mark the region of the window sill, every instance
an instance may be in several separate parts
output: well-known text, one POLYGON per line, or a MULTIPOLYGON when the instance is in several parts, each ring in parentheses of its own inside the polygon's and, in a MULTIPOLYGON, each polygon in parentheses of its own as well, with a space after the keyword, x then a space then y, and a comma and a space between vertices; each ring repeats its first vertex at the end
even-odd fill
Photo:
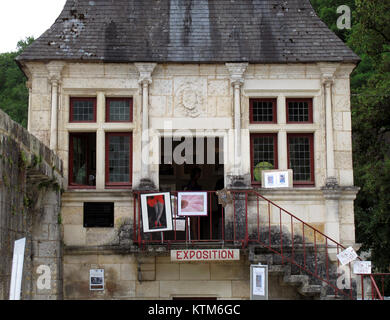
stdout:
POLYGON ((115 190, 119 189, 123 189, 127 190, 132 189, 132 185, 106 185, 105 188, 105 190, 110 190, 114 189, 115 190))
POLYGON ((96 186, 68 186, 68 190, 96 190, 96 186))

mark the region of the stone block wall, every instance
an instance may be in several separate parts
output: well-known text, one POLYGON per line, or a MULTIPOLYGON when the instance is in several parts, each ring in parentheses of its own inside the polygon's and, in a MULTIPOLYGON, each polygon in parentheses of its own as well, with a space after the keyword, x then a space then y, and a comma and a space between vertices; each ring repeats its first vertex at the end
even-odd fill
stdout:
MULTIPOLYGON (((102 251, 93 253, 71 251, 64 254, 64 299, 126 299, 169 300, 173 298, 204 297, 222 299, 250 299, 250 264, 247 256, 242 256, 240 261, 228 262, 191 262, 181 263, 171 262, 170 257, 166 255, 149 256, 137 254, 106 252, 102 251), (105 291, 89 291, 89 269, 105 269, 105 291)), ((269 278, 269 299, 302 299, 295 289, 289 286, 281 287, 279 277, 272 274, 269 278)))
MULTIPOLYGON (((317 188, 324 186, 326 178, 325 95, 322 83, 323 75, 319 64, 287 64, 265 65, 250 64, 245 72, 241 98, 241 109, 242 169, 245 174, 250 172, 249 142, 250 132, 303 132, 314 133, 315 182, 317 188), (259 125, 249 123, 249 98, 278 98, 278 124, 259 125), (285 98, 313 98, 314 120, 312 124, 286 126, 285 117, 285 98)), ((58 154, 64 161, 64 177, 68 176, 68 158, 69 132, 102 130, 106 132, 120 130, 133 132, 133 155, 141 155, 141 121, 142 97, 139 82, 139 74, 134 64, 72 63, 65 63, 61 76, 61 83, 59 91, 58 138, 58 154), (104 123, 105 97, 125 97, 133 97, 134 107, 134 122, 125 125, 104 123), (97 97, 98 123, 84 124, 69 123, 69 97, 97 97)), ((208 65, 202 64, 158 64, 153 73, 150 88, 150 128, 156 131, 151 135, 151 144, 150 159, 158 159, 158 139, 153 139, 166 128, 167 120, 174 130, 212 130, 225 137, 225 174, 231 174, 234 161, 232 136, 229 132, 233 129, 233 92, 230 82, 230 76, 225 64, 208 65), (193 114, 188 114, 188 106, 197 111, 193 114)), ((354 64, 328 64, 334 69, 332 90, 334 151, 336 175, 341 186, 352 186, 353 182, 349 77, 354 64)), ((31 131, 48 144, 50 140, 50 112, 51 108, 49 71, 44 63, 30 62, 25 66, 31 76, 31 131)), ((279 144, 278 164, 283 169, 288 166, 286 145, 279 144)), ((133 185, 137 185, 140 178, 140 158, 135 158, 133 165, 133 185)), ((158 185, 158 165, 151 165, 151 178, 158 185)), ((104 183, 97 188, 104 189, 104 183)), ((105 141, 97 141, 99 145, 105 141)))
POLYGON ((61 298, 62 287, 61 258, 60 199, 62 184, 62 161, 41 142, 18 124, 12 121, 5 113, 0 110, 0 258, 0 299, 9 299, 9 292, 14 244, 15 240, 26 237, 26 245, 22 283, 21 299, 56 299, 61 298), (50 289, 41 290, 37 286, 37 280, 39 276, 36 269, 41 265, 49 266, 51 272, 50 289))

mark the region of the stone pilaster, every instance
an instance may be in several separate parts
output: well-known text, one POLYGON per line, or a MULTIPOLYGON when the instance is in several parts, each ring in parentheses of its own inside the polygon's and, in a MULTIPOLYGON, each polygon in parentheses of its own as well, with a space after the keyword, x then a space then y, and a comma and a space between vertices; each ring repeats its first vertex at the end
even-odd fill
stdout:
POLYGON ((136 189, 143 190, 152 190, 156 189, 154 184, 150 177, 150 148, 149 125, 149 87, 152 82, 152 74, 157 64, 155 63, 134 63, 139 72, 139 84, 141 85, 142 99, 142 114, 141 137, 141 180, 140 184, 136 189))
POLYGON ((51 86, 51 118, 50 141, 50 147, 53 151, 57 151, 58 137, 58 96, 59 86, 61 83, 61 73, 66 63, 58 61, 53 61, 46 65, 49 75, 49 79, 51 86))
MULTIPOLYGON (((106 142, 105 141, 105 132, 103 126, 105 119, 105 96, 104 92, 97 92, 97 118, 98 128, 96 134, 96 146, 104 146, 106 142)), ((105 190, 105 148, 97 147, 96 152, 96 190, 105 190)))
POLYGON ((327 166, 326 177, 326 185, 333 186, 338 185, 338 181, 336 176, 334 154, 334 143, 333 112, 333 100, 332 95, 334 79, 334 75, 339 65, 322 63, 319 65, 322 75, 322 81, 324 96, 324 102, 326 118, 326 162, 327 166))
MULTIPOLYGON (((234 170, 233 174, 227 176, 227 186, 229 189, 240 190, 247 190, 251 188, 251 178, 250 173, 244 173, 242 167, 242 148, 241 137, 242 133, 241 118, 241 89, 244 83, 244 75, 247 69, 248 65, 247 63, 226 63, 226 67, 230 75, 230 81, 233 88, 234 132, 234 170)), ((227 210, 225 226, 226 230, 226 236, 231 239, 235 236, 238 241, 245 239, 246 223, 246 214, 245 193, 235 193, 234 196, 233 206, 230 206, 227 210)))
POLYGON ((244 82, 244 75, 248 65, 247 63, 226 63, 226 68, 228 69, 230 76, 230 81, 234 91, 234 127, 234 175, 242 175, 242 163, 241 152, 242 154, 241 145, 241 88, 244 82))
POLYGON ((32 103, 31 105, 32 99, 32 81, 30 80, 29 79, 26 83, 26 87, 27 87, 29 92, 28 105, 28 118, 27 129, 30 133, 31 130, 31 126, 32 112, 32 103))

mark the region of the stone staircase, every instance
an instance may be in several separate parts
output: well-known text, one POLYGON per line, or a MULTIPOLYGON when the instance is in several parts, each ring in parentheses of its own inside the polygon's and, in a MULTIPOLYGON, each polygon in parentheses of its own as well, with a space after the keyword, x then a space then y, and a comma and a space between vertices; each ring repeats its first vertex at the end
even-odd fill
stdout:
MULTIPOLYGON (((337 286, 337 279, 339 275, 337 272, 337 263, 328 260, 329 269, 327 275, 325 266, 326 262, 325 258, 325 254, 317 254, 317 278, 296 265, 285 260, 290 256, 289 248, 285 246, 283 257, 278 254, 272 252, 267 248, 257 246, 249 247, 249 260, 251 264, 259 264, 268 265, 269 274, 278 276, 280 286, 294 286, 303 299, 314 300, 347 300, 351 299, 349 290, 341 290, 336 296, 334 288, 321 279, 325 279, 334 286, 337 286)), ((313 255, 314 250, 311 248, 306 249, 306 269, 314 274, 314 268, 315 270, 313 255)), ((294 255, 294 261, 299 265, 303 265, 303 253, 295 250, 294 255)), ((356 283, 352 282, 353 293, 353 297, 356 297, 356 283)))

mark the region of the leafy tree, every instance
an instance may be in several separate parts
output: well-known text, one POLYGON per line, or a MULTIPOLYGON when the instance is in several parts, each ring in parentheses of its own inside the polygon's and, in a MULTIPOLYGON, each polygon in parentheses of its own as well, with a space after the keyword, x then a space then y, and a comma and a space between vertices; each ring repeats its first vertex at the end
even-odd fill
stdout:
POLYGON ((29 37, 24 40, 19 41, 17 45, 17 51, 13 52, 0 54, 0 108, 4 110, 12 119, 26 127, 27 123, 28 105, 28 90, 25 84, 26 78, 14 60, 28 45, 32 43, 34 39, 29 37))
POLYGON ((357 69, 353 78, 359 79, 353 84, 361 86, 353 88, 354 95, 352 100, 355 177, 357 185, 361 187, 356 203, 356 218, 357 240, 363 243, 363 249, 372 249, 372 259, 379 271, 389 271, 390 267, 390 133, 390 19, 388 13, 390 9, 390 2, 386 0, 366 1, 356 0, 356 9, 355 14, 357 23, 354 27, 348 41, 355 51, 362 54, 365 64, 357 69), (359 76, 359 72, 369 66, 370 68, 364 77, 359 76))
POLYGON ((388 272, 390 264, 390 123, 390 19, 388 13, 390 9, 390 1, 386 0, 369 1, 365 0, 346 1, 324 0, 312 0, 313 5, 321 19, 347 43, 363 59, 351 76, 353 143, 355 184, 361 188, 355 203, 356 240, 363 244, 362 250, 371 249, 371 258, 378 271, 388 272), (337 16, 336 12, 338 5, 349 4, 353 12, 352 30, 345 32, 338 31, 336 26, 337 16))

